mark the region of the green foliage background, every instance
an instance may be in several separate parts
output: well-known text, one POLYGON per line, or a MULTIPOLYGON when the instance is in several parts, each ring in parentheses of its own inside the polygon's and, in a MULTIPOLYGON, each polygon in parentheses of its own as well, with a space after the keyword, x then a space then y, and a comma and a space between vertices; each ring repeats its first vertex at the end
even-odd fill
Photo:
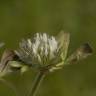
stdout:
MULTIPOLYGON (((96 96, 96 60, 95 62, 96 56, 95 54, 96 48, 96 0, 0 0, 0 41, 2 41, 6 43, 5 48, 0 49, 1 53, 6 48, 16 49, 18 46, 18 42, 23 38, 32 34, 36 32, 46 32, 50 34, 55 35, 61 30, 63 29, 65 31, 70 32, 71 36, 71 40, 68 54, 72 53, 75 49, 81 45, 86 42, 89 42, 92 46, 94 51, 92 56, 85 60, 79 62, 78 64, 67 66, 66 65, 64 69, 48 75, 45 79, 40 88, 37 96, 96 96)), ((20 95, 20 96, 24 96, 25 93, 26 95, 26 91, 27 89, 28 91, 31 86, 32 81, 34 77, 35 76, 33 72, 29 71, 22 75, 14 74, 11 76, 6 76, 5 78, 14 84, 19 91, 20 95)), ((1 82, 0 83, 0 96, 15 96, 15 93, 5 84, 1 82)))

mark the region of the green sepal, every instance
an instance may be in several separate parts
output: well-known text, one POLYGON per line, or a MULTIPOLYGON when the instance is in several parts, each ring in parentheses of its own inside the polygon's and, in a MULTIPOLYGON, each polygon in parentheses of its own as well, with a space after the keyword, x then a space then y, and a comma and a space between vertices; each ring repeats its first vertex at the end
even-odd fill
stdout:
POLYGON ((70 41, 70 34, 66 32, 62 31, 60 31, 56 38, 58 42, 60 51, 61 51, 61 55, 60 55, 63 61, 66 59, 68 51, 68 49, 70 41))

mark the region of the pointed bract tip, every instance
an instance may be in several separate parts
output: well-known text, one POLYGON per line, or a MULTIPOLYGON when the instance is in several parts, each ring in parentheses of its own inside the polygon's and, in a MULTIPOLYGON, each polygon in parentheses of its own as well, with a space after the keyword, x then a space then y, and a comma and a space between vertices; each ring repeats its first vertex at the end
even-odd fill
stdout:
POLYGON ((85 43, 84 45, 83 43, 82 50, 85 54, 86 53, 91 53, 89 54, 93 53, 93 50, 91 46, 87 43, 85 43))

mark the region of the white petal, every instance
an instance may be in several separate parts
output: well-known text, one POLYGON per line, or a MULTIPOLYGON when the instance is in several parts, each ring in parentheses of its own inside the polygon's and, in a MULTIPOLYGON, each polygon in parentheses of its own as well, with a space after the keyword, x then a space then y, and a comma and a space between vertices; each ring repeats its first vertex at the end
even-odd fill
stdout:
POLYGON ((45 32, 43 35, 43 38, 42 38, 45 43, 47 43, 47 34, 45 32))
POLYGON ((31 48, 32 47, 32 43, 30 39, 26 40, 28 41, 28 47, 31 48))

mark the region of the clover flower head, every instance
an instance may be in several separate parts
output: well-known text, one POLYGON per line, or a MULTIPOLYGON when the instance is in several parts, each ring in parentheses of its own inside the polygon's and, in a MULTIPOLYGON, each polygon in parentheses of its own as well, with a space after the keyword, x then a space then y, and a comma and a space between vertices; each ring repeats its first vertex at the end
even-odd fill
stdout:
MULTIPOLYGON (((66 43, 62 42, 55 37, 53 36, 48 35, 45 33, 36 33, 33 38, 28 38, 27 40, 23 39, 19 44, 20 49, 19 47, 19 49, 15 51, 16 53, 22 61, 29 65, 30 65, 41 68, 44 67, 42 68, 49 66, 51 67, 48 69, 53 69, 51 68, 55 69, 55 68, 57 69, 56 65, 57 67, 57 65, 60 66, 57 64, 63 61, 64 61, 64 57, 63 59, 65 53, 67 52, 63 51, 67 49, 66 48, 64 49, 63 45, 65 44, 66 46, 66 43)), ((63 38, 63 42, 65 39, 66 38, 63 38)))

